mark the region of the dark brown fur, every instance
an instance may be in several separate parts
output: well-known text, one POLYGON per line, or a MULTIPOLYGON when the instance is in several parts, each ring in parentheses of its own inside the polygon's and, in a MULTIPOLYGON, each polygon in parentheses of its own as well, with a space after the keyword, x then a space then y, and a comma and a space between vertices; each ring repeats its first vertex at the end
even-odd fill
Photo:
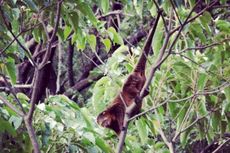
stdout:
MULTIPOLYGON (((130 106, 139 95, 146 81, 145 70, 146 65, 147 57, 151 48, 152 39, 155 32, 156 28, 159 18, 159 13, 154 24, 154 25, 151 31, 150 31, 147 39, 141 56, 134 70, 128 77, 126 81, 123 86, 122 90, 116 97, 113 101, 106 109, 106 110, 100 113, 97 118, 97 123, 103 127, 111 129, 115 131, 118 136, 122 130, 124 117, 125 113, 125 105, 130 106)), ((140 112, 141 107, 141 103, 132 111, 131 117, 132 116, 140 112)))

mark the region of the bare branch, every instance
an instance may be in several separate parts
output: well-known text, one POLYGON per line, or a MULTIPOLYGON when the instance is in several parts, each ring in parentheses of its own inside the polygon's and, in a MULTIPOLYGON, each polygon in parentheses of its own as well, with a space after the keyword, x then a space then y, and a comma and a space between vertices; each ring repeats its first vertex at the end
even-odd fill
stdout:
POLYGON ((169 149, 170 153, 174 153, 174 149, 173 144, 172 142, 169 142, 164 133, 162 129, 161 128, 160 126, 158 130, 158 131, 162 138, 164 142, 167 146, 169 149))
POLYGON ((15 88, 32 88, 32 84, 16 84, 12 86, 15 88))
MULTIPOLYGON (((160 14, 163 21, 164 26, 167 33, 168 33, 169 30, 168 29, 166 21, 164 16, 162 12, 161 14, 160 14)), ((153 0, 154 3, 158 11, 162 10, 161 9, 157 2, 155 1, 157 0, 153 0)))
POLYGON ((32 145, 33 145, 34 153, 40 153, 39 145, 37 141, 35 132, 33 128, 32 122, 30 120, 29 121, 27 116, 26 116, 24 116, 24 120, 26 128, 27 128, 28 134, 30 138, 32 145))
POLYGON ((35 106, 37 102, 38 90, 39 86, 42 81, 42 76, 44 75, 44 71, 42 71, 45 65, 47 64, 50 57, 52 46, 56 36, 56 34, 58 27, 59 21, 60 19, 61 5, 63 1, 61 0, 59 0, 57 4, 57 8, 55 24, 52 34, 51 38, 49 40, 47 45, 47 49, 44 57, 41 63, 35 68, 34 83, 35 83, 34 85, 32 94, 31 99, 31 105, 28 113, 24 118, 25 124, 31 141, 33 146, 34 150, 35 153, 40 153, 40 151, 38 141, 37 141, 35 132, 33 128, 32 123, 33 114, 36 108, 35 107, 35 106))
POLYGON ((55 25, 51 36, 49 40, 48 41, 48 45, 46 53, 44 58, 43 59, 43 60, 40 65, 40 69, 41 68, 47 63, 50 56, 51 52, 52 45, 55 39, 58 28, 60 17, 61 13, 60 15, 61 10, 61 6, 62 0, 61 1, 59 0, 57 4, 57 12, 56 12, 57 14, 55 22, 55 25))
POLYGON ((43 60, 39 65, 37 69, 35 69, 35 84, 34 86, 32 95, 31 100, 31 106, 28 114, 28 118, 31 122, 32 121, 33 113, 35 109, 36 99, 38 93, 37 92, 38 87, 41 82, 41 78, 43 74, 42 72, 41 74, 41 70, 47 63, 51 53, 52 44, 55 38, 58 27, 59 22, 60 18, 61 7, 62 1, 58 1, 57 6, 57 10, 56 14, 57 14, 55 22, 55 26, 53 30, 52 35, 49 41, 45 56, 43 59, 43 60))
POLYGON ((96 18, 101 19, 107 17, 111 15, 115 15, 123 13, 122 12, 122 10, 116 10, 109 12, 104 15, 99 16, 96 18))

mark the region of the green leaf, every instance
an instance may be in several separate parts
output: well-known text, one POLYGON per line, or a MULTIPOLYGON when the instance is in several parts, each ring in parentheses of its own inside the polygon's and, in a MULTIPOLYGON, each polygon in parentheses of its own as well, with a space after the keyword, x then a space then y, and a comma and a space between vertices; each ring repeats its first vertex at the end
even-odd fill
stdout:
POLYGON ((139 118, 141 119, 136 120, 137 129, 140 137, 141 138, 141 142, 142 144, 146 144, 147 143, 148 133, 147 127, 145 122, 143 118, 139 118))
POLYGON ((221 31, 226 32, 229 34, 230 32, 230 22, 226 20, 218 20, 216 23, 217 26, 221 31))
POLYGON ((87 108, 83 108, 82 107, 81 112, 85 121, 87 125, 87 128, 92 129, 93 129, 92 119, 91 121, 91 119, 88 111, 87 108))
POLYGON ((108 12, 109 8, 109 2, 111 1, 107 0, 103 0, 99 2, 101 2, 101 7, 103 12, 106 13, 108 12))
POLYGON ((33 29, 33 38, 34 38, 36 42, 40 42, 40 40, 42 36, 42 32, 40 31, 42 31, 42 27, 40 26, 38 27, 33 29))
POLYGON ((108 153, 112 153, 113 151, 109 145, 102 139, 100 137, 96 137, 96 144, 103 152, 108 153))
POLYGON ((169 111, 173 118, 177 116, 176 115, 178 114, 178 110, 177 106, 176 108, 177 104, 178 103, 170 102, 167 104, 168 106, 169 111))
POLYGON ((38 7, 37 6, 34 2, 33 0, 24 0, 24 1, 31 10, 37 12, 38 11, 38 7))
POLYGON ((226 4, 228 0, 220 0, 221 4, 226 4))
POLYGON ((198 89, 202 91, 204 88, 208 79, 206 74, 205 73, 201 73, 199 76, 198 83, 198 89))
MULTIPOLYGON (((116 49, 114 54, 111 56, 116 56, 120 54, 120 55, 125 52, 127 52, 129 48, 127 48, 129 47, 125 45, 121 45, 120 47, 116 49)), ((121 58, 120 56, 119 58, 121 58)))
POLYGON ((64 33, 64 40, 66 40, 70 34, 71 32, 71 28, 69 26, 65 26, 64 33))
POLYGON ((9 122, 5 120, 0 116, 0 126, 1 124, 0 129, 0 133, 8 132, 10 135, 15 136, 17 135, 16 131, 13 127, 9 122))
POLYGON ((230 102, 230 87, 226 87, 224 90, 224 93, 229 104, 230 102))
POLYGON ((205 13, 199 18, 203 27, 204 27, 208 34, 211 35, 212 33, 211 29, 210 29, 209 25, 212 19, 212 18, 209 12, 205 11, 207 12, 203 12, 205 13))
POLYGON ((183 147, 184 146, 187 144, 188 140, 188 136, 189 132, 187 131, 186 131, 180 134, 180 141, 183 147))
POLYGON ((191 27, 191 31, 190 32, 194 35, 198 37, 200 38, 198 39, 200 39, 202 43, 206 43, 206 35, 205 37, 204 32, 200 24, 198 23, 193 23, 192 25, 191 23, 190 29, 191 27))
POLYGON ((164 36, 163 27, 164 27, 162 19, 160 19, 156 30, 157 32, 154 34, 153 39, 152 45, 154 53, 155 55, 155 52, 157 56, 159 52, 161 47, 162 47, 163 41, 163 34, 164 36))
POLYGON ((187 82, 190 82, 191 81, 190 77, 191 77, 192 70, 190 66, 186 63, 182 61, 178 61, 180 62, 177 62, 173 64, 173 68, 178 76, 179 77, 187 82))
POLYGON ((202 115, 202 116, 207 114, 208 112, 206 108, 206 102, 205 97, 202 97, 199 103, 198 110, 199 114, 202 115))
POLYGON ((79 29, 77 33, 77 48, 80 50, 84 50, 85 49, 86 41, 85 35, 84 35, 80 29, 79 29))
POLYGON ((210 23, 212 18, 210 13, 208 12, 204 12, 202 16, 201 15, 200 19, 204 25, 204 23, 210 24, 208 23, 210 23))
POLYGON ((99 79, 96 83, 93 90, 92 103, 95 110, 96 114, 102 111, 105 107, 105 103, 103 103, 104 99, 105 88, 105 84, 109 84, 110 80, 110 78, 106 76, 104 78, 103 76, 100 80, 99 79))
POLYGON ((8 58, 6 64, 6 66, 7 72, 11 80, 12 84, 15 84, 16 82, 16 67, 14 59, 10 58, 8 58))
POLYGON ((69 16, 70 20, 69 20, 71 25, 75 32, 76 34, 78 32, 79 24, 79 17, 77 12, 74 11, 70 13, 69 16))
POLYGON ((13 124, 15 129, 18 129, 22 123, 23 119, 21 118, 23 117, 11 116, 9 120, 10 123, 13 124))
POLYGON ((96 40, 96 36, 92 34, 87 36, 87 40, 93 52, 94 51, 95 53, 96 49, 96 44, 97 44, 96 40))
POLYGON ((77 7, 79 11, 80 10, 85 16, 87 16, 89 19, 93 24, 95 27, 97 25, 97 21, 98 21, 94 14, 92 10, 87 3, 83 2, 79 2, 81 3, 78 3, 77 7))
POLYGON ((152 5, 149 11, 150 11, 152 17, 156 16, 157 12, 157 11, 156 7, 154 3, 152 3, 152 5))
POLYGON ((142 14, 143 8, 143 1, 141 0, 142 1, 136 0, 133 1, 135 9, 138 15, 142 18, 142 16, 143 12, 142 14))
POLYGON ((217 111, 215 112, 211 115, 211 124, 213 128, 213 129, 217 131, 220 124, 221 119, 221 115, 220 112, 217 111))
POLYGON ((116 43, 122 45, 124 44, 122 37, 119 35, 113 27, 109 27, 107 30, 108 33, 111 39, 116 43))
POLYGON ((60 28, 58 28, 57 33, 58 36, 62 41, 66 40, 64 38, 64 30, 60 28))
POLYGON ((17 95, 17 99, 18 98, 21 100, 29 101, 30 100, 28 96, 23 93, 17 93, 16 97, 17 95))
POLYGON ((111 47, 111 41, 107 38, 105 39, 102 40, 102 41, 105 47, 106 51, 106 52, 110 52, 109 51, 111 47))
POLYGON ((77 34, 75 31, 71 39, 71 44, 74 44, 77 40, 78 39, 77 34))

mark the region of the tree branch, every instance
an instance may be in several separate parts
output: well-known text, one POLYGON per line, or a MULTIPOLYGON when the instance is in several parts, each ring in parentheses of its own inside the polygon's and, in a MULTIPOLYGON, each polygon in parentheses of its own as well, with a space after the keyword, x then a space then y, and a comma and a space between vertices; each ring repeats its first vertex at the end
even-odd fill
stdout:
POLYGON ((59 21, 60 19, 61 5, 63 1, 64 0, 59 0, 57 4, 57 8, 55 24, 52 34, 51 38, 48 40, 47 49, 44 57, 42 61, 38 66, 39 67, 35 67, 34 84, 35 82, 33 89, 31 99, 31 105, 29 111, 25 117, 24 118, 25 124, 31 141, 33 146, 34 150, 35 153, 40 153, 39 145, 37 139, 36 140, 36 135, 32 125, 32 122, 33 114, 35 110, 35 106, 37 102, 38 90, 39 86, 42 82, 42 80, 44 73, 43 69, 46 64, 47 64, 51 54, 52 45, 55 39, 57 30, 58 28, 59 21))

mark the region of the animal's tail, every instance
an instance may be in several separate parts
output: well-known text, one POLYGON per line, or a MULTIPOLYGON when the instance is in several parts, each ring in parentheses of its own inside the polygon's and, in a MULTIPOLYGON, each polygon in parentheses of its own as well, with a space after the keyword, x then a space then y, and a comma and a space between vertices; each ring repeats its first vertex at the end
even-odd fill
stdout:
POLYGON ((157 16, 152 29, 150 30, 144 46, 142 53, 134 70, 136 72, 144 72, 145 70, 146 65, 147 57, 150 51, 153 37, 156 30, 157 25, 161 14, 161 12, 159 12, 157 16))

